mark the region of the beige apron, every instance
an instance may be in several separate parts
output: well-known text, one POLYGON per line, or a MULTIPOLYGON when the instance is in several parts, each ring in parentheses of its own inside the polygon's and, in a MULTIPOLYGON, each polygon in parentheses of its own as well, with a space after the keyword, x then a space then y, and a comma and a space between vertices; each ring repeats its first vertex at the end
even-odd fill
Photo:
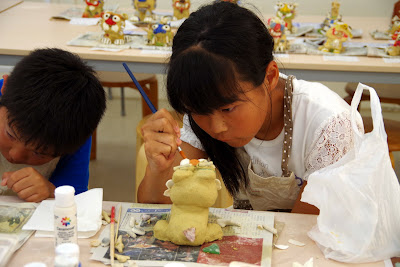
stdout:
POLYGON ((262 177, 253 172, 250 158, 243 148, 238 149, 238 155, 243 163, 249 167, 247 172, 248 176, 249 184, 246 189, 242 187, 239 194, 234 197, 234 208, 239 209, 270 210, 291 210, 293 207, 299 193, 302 184, 302 180, 294 175, 294 173, 288 170, 288 161, 290 157, 292 142, 293 124, 291 110, 293 86, 293 82, 294 76, 289 76, 286 81, 285 87, 284 106, 284 140, 281 165, 282 171, 282 177, 271 176, 269 177, 262 177))

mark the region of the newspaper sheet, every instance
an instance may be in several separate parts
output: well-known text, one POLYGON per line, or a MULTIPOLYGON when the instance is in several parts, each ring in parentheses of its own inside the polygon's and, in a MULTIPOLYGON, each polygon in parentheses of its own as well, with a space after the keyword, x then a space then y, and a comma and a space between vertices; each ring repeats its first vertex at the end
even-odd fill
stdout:
MULTIPOLYGON (((257 226, 261 224, 273 227, 274 223, 274 213, 266 212, 210 208, 209 222, 216 222, 218 218, 228 219, 240 224, 242 226, 227 226, 223 228, 224 236, 222 240, 206 243, 201 246, 179 246, 169 242, 156 239, 153 235, 153 228, 156 222, 161 219, 168 219, 171 205, 128 204, 122 204, 121 220, 119 228, 118 235, 122 235, 122 239, 125 246, 123 252, 117 254, 127 255, 140 266, 162 266, 170 262, 185 262, 185 266, 198 266, 202 264, 215 265, 228 265, 232 261, 239 261, 264 266, 271 266, 272 242, 273 237, 271 233, 265 230, 258 229, 257 226), (136 226, 146 231, 145 235, 132 238, 127 234, 130 229, 129 223, 132 217, 135 218, 136 226), (202 251, 203 248, 209 246, 215 242, 220 248, 221 254, 210 254, 202 251), (144 214, 147 218, 143 220, 144 214)), ((104 247, 100 246, 93 249, 91 259, 101 261, 106 264, 110 264, 109 253, 109 247, 104 247)), ((103 229, 99 237, 100 242, 105 238, 109 238, 109 225, 103 229)))
POLYGON ((0 266, 4 265, 9 257, 24 244, 34 231, 22 230, 23 225, 27 222, 34 212, 38 204, 32 203, 16 203, 0 202, 0 266))

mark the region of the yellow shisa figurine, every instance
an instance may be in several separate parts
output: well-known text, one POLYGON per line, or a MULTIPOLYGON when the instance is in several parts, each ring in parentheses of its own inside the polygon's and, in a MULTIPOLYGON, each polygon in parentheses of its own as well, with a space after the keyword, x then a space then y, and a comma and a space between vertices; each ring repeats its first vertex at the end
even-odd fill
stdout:
POLYGON ((400 56, 400 33, 396 35, 395 43, 393 45, 386 48, 386 53, 391 56, 400 56))
POLYGON ((188 18, 190 13, 189 10, 191 4, 190 0, 172 0, 173 12, 173 19, 175 20, 179 20, 184 18, 188 18))
POLYGON ((134 7, 138 14, 138 16, 134 16, 130 19, 136 22, 151 22, 152 20, 152 11, 155 9, 156 5, 156 0, 133 0, 133 3, 134 7))
POLYGON ((170 25, 165 22, 161 21, 162 22, 154 24, 147 30, 148 34, 147 33, 148 41, 148 45, 157 46, 172 46, 172 42, 174 34, 171 30, 171 29, 170 25))
POLYGON ((296 8, 298 4, 296 3, 291 3, 281 2, 279 1, 276 5, 275 7, 276 11, 276 16, 284 20, 286 24, 286 29, 287 29, 289 33, 294 33, 295 29, 292 24, 292 20, 293 20, 296 14, 296 8))
POLYGON ((340 21, 342 21, 342 16, 339 14, 340 4, 338 1, 334 0, 331 4, 331 12, 328 12, 327 16, 324 21, 323 23, 324 27, 324 30, 328 30, 328 28, 332 26, 335 22, 340 21))
POLYGON ((103 13, 104 0, 84 0, 86 4, 85 10, 84 11, 82 15, 83 18, 92 18, 101 17, 102 11, 103 13))
POLYGON ((394 40, 396 40, 397 35, 400 34, 400 18, 395 17, 389 30, 388 31, 389 36, 394 40))
POLYGON ((327 31, 325 35, 326 35, 327 39, 325 43, 321 46, 319 48, 320 51, 327 52, 340 53, 344 52, 345 49, 342 44, 348 39, 353 37, 352 36, 351 27, 348 26, 348 24, 341 22, 335 22, 327 31))
POLYGON ((108 11, 106 11, 103 15, 101 21, 101 27, 104 32, 103 36, 101 40, 104 44, 115 44, 120 45, 125 44, 125 37, 123 31, 123 30, 125 26, 125 20, 127 19, 127 15, 125 14, 118 14, 108 11))
POLYGON ((286 26, 285 28, 286 23, 282 19, 278 17, 276 17, 268 19, 267 24, 269 31, 274 40, 274 52, 283 53, 281 52, 286 52, 289 48, 289 44, 286 38, 285 30, 286 26))

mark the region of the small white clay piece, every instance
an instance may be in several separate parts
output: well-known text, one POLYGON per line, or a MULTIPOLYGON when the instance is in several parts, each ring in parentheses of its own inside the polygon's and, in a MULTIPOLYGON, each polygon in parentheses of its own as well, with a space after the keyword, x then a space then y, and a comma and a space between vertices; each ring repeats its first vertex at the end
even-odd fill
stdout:
POLYGON ((134 227, 131 229, 133 230, 131 231, 137 235, 145 235, 145 231, 144 230, 139 228, 134 227))
POLYGON ((102 213, 102 218, 108 223, 110 223, 111 220, 108 213, 107 212, 103 210, 102 213))
POLYGON ((277 249, 285 250, 289 248, 289 246, 285 245, 274 244, 274 247, 279 248, 277 249))
POLYGON ((127 232, 127 233, 130 237, 134 238, 138 237, 137 236, 134 232, 130 231, 127 232))
POLYGON ((262 227, 266 230, 274 234, 275 235, 277 235, 277 229, 273 228, 275 227, 270 227, 266 225, 263 224, 262 227))
POLYGON ((289 239, 288 242, 289 243, 297 246, 301 246, 299 247, 305 246, 305 243, 303 243, 293 239, 289 239))
POLYGON ((130 258, 130 256, 115 254, 114 253, 114 256, 120 263, 124 263, 128 261, 130 258))
POLYGON ((96 239, 90 241, 90 246, 93 247, 97 247, 101 244, 100 240, 96 239))
POLYGON ((115 249, 117 249, 119 253, 122 253, 124 248, 124 245, 122 241, 122 236, 120 235, 117 240, 115 245, 115 249))
POLYGON ((217 225, 218 223, 221 227, 230 226, 236 226, 241 227, 241 225, 240 224, 230 220, 224 219, 217 219, 217 225))
POLYGON ((130 227, 135 227, 135 224, 136 222, 134 217, 130 217, 129 224, 130 227))

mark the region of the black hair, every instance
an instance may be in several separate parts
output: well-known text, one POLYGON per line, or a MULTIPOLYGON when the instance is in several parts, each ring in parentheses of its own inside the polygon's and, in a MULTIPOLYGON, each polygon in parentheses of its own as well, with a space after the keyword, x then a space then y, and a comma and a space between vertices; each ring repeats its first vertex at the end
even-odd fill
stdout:
POLYGON ((105 92, 93 69, 81 60, 79 56, 57 48, 36 49, 21 60, 12 71, 5 86, 5 90, 0 101, 0 106, 6 107, 9 126, 17 132, 18 138, 27 144, 32 144, 36 150, 45 152, 49 150, 53 156, 57 156, 72 153, 85 143, 88 138, 92 135, 104 113, 106 106, 105 92))
POLYGON ((178 113, 188 113, 191 127, 194 132, 201 142, 206 152, 218 169, 229 192, 234 196, 239 190, 241 185, 247 186, 247 177, 234 148, 223 142, 214 139, 199 127, 190 115, 191 113, 200 114, 210 114, 215 110, 239 100, 243 91, 237 82, 242 81, 249 82, 256 87, 262 85, 268 65, 273 59, 273 50, 274 42, 265 25, 252 11, 232 3, 222 1, 202 7, 190 15, 179 28, 173 40, 172 54, 168 68, 167 85, 168 98, 171 105, 178 113))

